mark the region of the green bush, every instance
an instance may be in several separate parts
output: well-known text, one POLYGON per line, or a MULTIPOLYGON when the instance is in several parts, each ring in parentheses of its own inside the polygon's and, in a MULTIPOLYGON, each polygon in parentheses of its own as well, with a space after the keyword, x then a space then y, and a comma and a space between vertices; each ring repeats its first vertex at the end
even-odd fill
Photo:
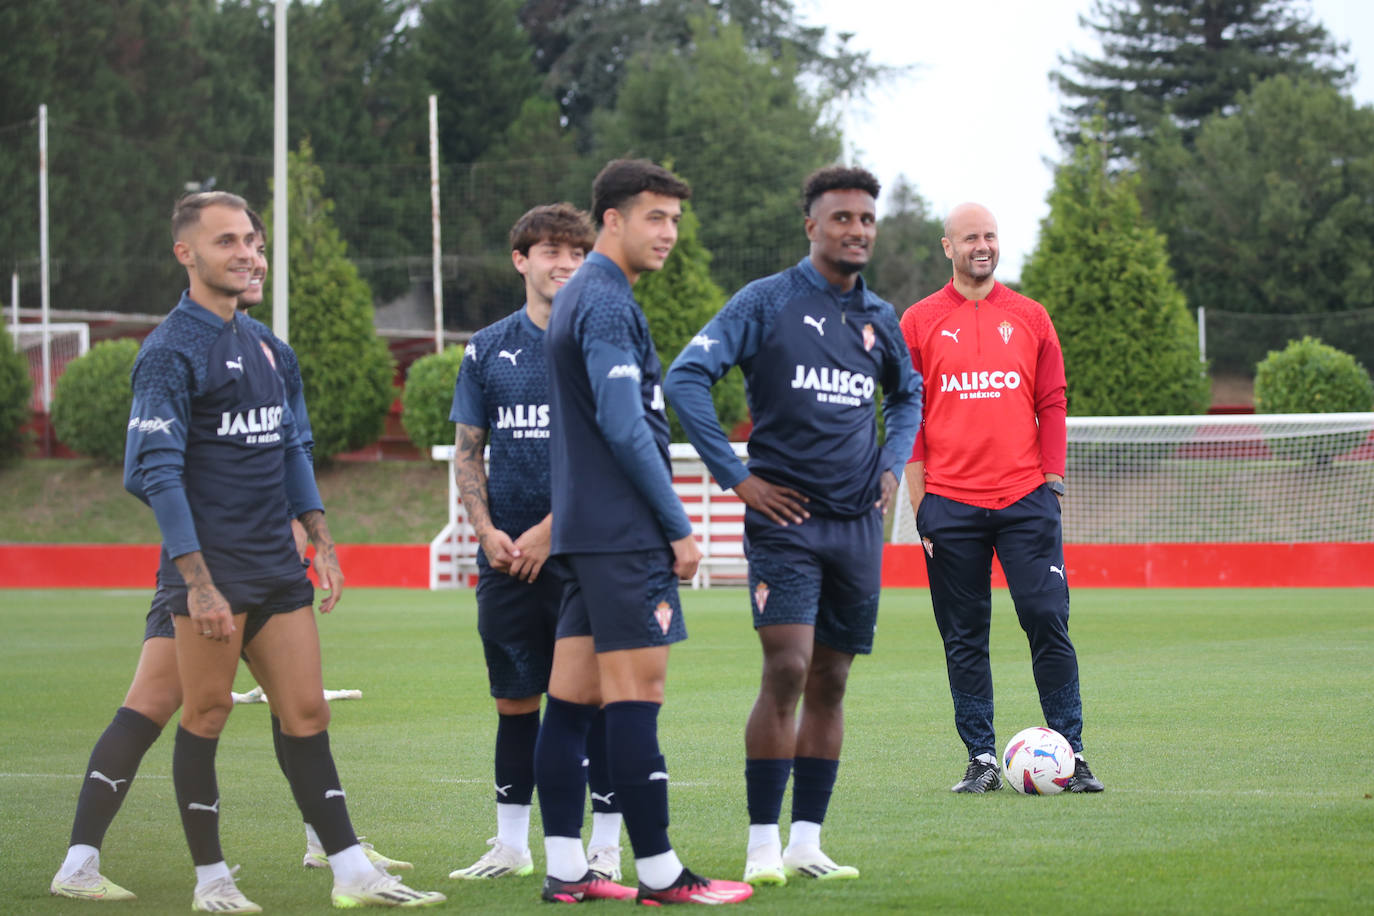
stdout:
POLYGON ((1254 386, 1255 406, 1257 413, 1309 413, 1362 412, 1374 409, 1374 384, 1368 371, 1351 355, 1307 336, 1290 342, 1283 351, 1272 351, 1257 365, 1254 386))
POLYGON ((126 338, 98 343, 85 354, 70 363, 58 381, 53 395, 51 414, 53 428, 59 440, 77 452, 102 461, 117 464, 122 462, 132 398, 130 374, 140 346, 138 341, 126 338))
POLYGON ((1022 293, 1042 303, 1052 318, 1062 346, 1068 386, 1069 416, 1140 416, 1202 413, 1209 402, 1209 385, 1199 355, 1196 323, 1171 275, 1164 238, 1144 219, 1136 196, 1137 178, 1116 173, 1109 165, 1102 135, 1105 126, 1099 119, 1085 126, 1085 140, 1074 150, 1069 161, 1058 168, 1049 198, 1050 213, 1042 222, 1037 245, 1022 270, 1022 293))
POLYGON ((0 327, 0 466, 22 457, 27 439, 20 430, 32 417, 30 402, 31 384, 27 360, 21 353, 16 352, 12 339, 7 331, 0 327))
POLYGON ((419 358, 408 369, 402 397, 402 423, 410 440, 423 456, 428 457, 432 445, 453 444, 455 436, 455 424, 448 420, 456 381, 465 349, 458 346, 419 358))
MULTIPOLYGON (((1353 356, 1306 335, 1300 340, 1291 341, 1283 351, 1272 351, 1257 365, 1254 387, 1256 412, 1261 413, 1321 413, 1362 412, 1374 409, 1374 386, 1369 373, 1353 356)), ((1317 441, 1282 439, 1271 440, 1270 446, 1275 456, 1284 459, 1310 457, 1320 467, 1363 442, 1367 435, 1362 432, 1324 433, 1317 441)))

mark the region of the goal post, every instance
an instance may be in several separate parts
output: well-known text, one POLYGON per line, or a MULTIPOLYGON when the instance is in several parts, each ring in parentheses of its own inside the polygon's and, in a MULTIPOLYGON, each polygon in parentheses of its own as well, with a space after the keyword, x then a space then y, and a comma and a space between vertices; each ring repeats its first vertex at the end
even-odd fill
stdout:
MULTIPOLYGON (((81 321, 46 324, 49 340, 49 359, 48 376, 50 384, 49 389, 55 391, 57 381, 69 363, 87 352, 90 347, 90 325, 81 321)), ((43 326, 41 322, 13 325, 11 330, 15 337, 14 343, 16 350, 26 355, 32 386, 31 405, 33 410, 41 412, 47 411, 43 401, 43 326)))
MULTIPOLYGON (((1361 413, 1068 418, 1067 496, 1064 501, 1064 541, 1076 544, 1374 542, 1374 412, 1361 413)), ((892 543, 920 542, 904 479, 896 498, 892 543)))

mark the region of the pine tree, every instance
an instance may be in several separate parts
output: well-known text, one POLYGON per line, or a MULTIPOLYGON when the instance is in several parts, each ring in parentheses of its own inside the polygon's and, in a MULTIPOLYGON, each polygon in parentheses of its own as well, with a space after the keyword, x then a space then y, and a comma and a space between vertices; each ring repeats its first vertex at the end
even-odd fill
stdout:
MULTIPOLYGON (((315 438, 314 454, 317 461, 367 445, 379 438, 392 400, 394 364, 386 343, 376 334, 371 290, 346 255, 346 246, 331 218, 332 201, 323 196, 324 172, 314 163, 312 145, 305 140, 297 152, 289 154, 288 172, 290 311, 289 342, 299 357, 306 399, 315 438)), ((271 325, 270 295, 257 318, 271 325)), ((272 223, 270 211, 263 217, 268 226, 272 223)))
MULTIPOLYGON (((661 270, 641 275, 634 292, 645 313, 656 350, 665 373, 672 362, 693 337, 722 307, 726 299, 725 292, 711 279, 710 268, 711 255, 698 238, 699 223, 689 201, 684 201, 677 243, 661 270)), ((727 433, 746 415, 742 373, 735 367, 711 389, 718 418, 727 433)), ((685 435, 674 411, 669 409, 673 441, 685 441, 685 435)))
MULTIPOLYGON (((1069 161, 1059 167, 1049 199, 1050 213, 1042 222, 1037 246, 1022 271, 1023 292, 1043 304, 1051 315, 1062 344, 1068 381, 1070 415, 1137 416, 1200 413, 1208 404, 1208 382, 1199 359, 1196 325, 1170 272, 1163 237, 1143 219, 1132 176, 1113 176, 1107 168, 1108 142, 1099 134, 1091 134, 1075 149, 1069 161)), ((1101 131, 1100 119, 1090 127, 1101 131)))
POLYGON ((1100 112, 1106 119, 1112 157, 1133 156, 1161 118, 1169 117, 1181 128, 1189 144, 1198 125, 1209 114, 1231 110, 1238 93, 1249 90, 1255 83, 1281 73, 1343 86, 1351 79, 1352 65, 1341 61, 1349 46, 1335 42, 1322 25, 1309 19, 1305 5, 1294 0, 1094 0, 1091 14, 1079 18, 1081 25, 1097 34, 1102 46, 1101 58, 1078 52, 1060 58, 1061 68, 1051 76, 1067 99, 1056 131, 1066 147, 1077 142, 1082 123, 1100 112))

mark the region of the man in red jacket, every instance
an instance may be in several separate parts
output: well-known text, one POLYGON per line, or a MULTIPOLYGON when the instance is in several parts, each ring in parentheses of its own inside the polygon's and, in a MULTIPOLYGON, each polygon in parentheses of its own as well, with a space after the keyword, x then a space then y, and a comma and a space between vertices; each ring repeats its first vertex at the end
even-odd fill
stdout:
POLYGON ((1052 322, 1043 306, 995 281, 999 245, 996 220, 986 208, 972 203, 957 206, 946 219, 942 246, 954 269, 951 283, 906 310, 900 323, 916 369, 926 381, 926 409, 906 475, 926 559, 934 612, 944 645, 957 729, 970 754, 966 772, 952 791, 979 794, 1001 788, 993 723, 993 688, 988 650, 991 610, 991 559, 995 550, 1007 578, 1018 617, 1030 644, 1034 675, 1046 723, 1070 741, 1078 760, 1068 791, 1097 793, 1104 788, 1082 757, 1082 713, 1076 653, 1068 634, 1069 594, 1064 569, 1061 509, 1066 452, 1066 386, 1062 353, 1052 322))

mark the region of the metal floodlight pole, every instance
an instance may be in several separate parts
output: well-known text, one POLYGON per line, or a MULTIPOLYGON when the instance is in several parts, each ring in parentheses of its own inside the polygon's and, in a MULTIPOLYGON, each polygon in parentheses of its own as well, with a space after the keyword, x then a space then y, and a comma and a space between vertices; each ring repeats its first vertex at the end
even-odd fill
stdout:
POLYGON ((276 0, 275 19, 275 49, 273 175, 274 181, 273 204, 273 235, 272 258, 274 266, 272 287, 273 317, 273 333, 284 342, 289 342, 289 275, 288 262, 289 246, 287 140, 287 0, 276 0))
POLYGON ((12 345, 17 349, 19 345, 20 306, 19 301, 20 288, 18 270, 12 272, 11 279, 12 332, 12 345))
POLYGON ((1207 358, 1206 331, 1206 313, 1204 305, 1197 308, 1198 338, 1200 356, 1200 361, 1205 363, 1207 358))
POLYGON ((432 275, 436 354, 443 351, 442 262, 440 218, 440 195, 437 127, 437 95, 431 94, 428 99, 430 162, 432 237, 432 275))
POLYGON ((42 401, 45 414, 50 412, 52 390, 51 369, 49 241, 48 154, 47 125, 47 104, 40 104, 38 113, 39 123, 39 155, 40 255, 41 343, 42 401))

